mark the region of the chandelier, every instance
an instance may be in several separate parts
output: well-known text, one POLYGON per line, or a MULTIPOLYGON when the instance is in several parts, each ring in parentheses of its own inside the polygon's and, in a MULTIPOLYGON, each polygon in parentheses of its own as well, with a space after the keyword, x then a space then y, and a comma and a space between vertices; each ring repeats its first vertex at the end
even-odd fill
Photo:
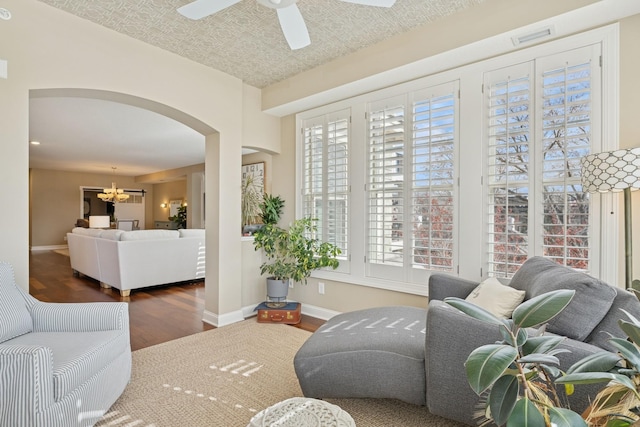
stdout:
MULTIPOLYGON (((128 194, 124 194, 124 189, 120 189, 116 187, 116 183, 112 182, 111 188, 104 188, 102 193, 98 193, 97 197, 106 202, 111 202, 113 203, 118 202, 122 202, 126 200, 130 197, 128 194)), ((116 168, 112 167, 114 176, 115 178, 115 172, 116 168)))

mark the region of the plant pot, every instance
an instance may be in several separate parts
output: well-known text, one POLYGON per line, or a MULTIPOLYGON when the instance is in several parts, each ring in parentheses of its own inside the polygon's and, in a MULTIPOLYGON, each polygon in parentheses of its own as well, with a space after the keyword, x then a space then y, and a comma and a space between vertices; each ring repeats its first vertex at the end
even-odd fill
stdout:
POLYGON ((273 301, 280 302, 285 301, 288 293, 289 283, 289 279, 284 280, 280 280, 272 278, 267 278, 267 296, 268 300, 273 301))
POLYGON ((264 227, 264 224, 253 224, 249 225, 245 225, 243 228, 243 235, 253 235, 257 231, 264 227))

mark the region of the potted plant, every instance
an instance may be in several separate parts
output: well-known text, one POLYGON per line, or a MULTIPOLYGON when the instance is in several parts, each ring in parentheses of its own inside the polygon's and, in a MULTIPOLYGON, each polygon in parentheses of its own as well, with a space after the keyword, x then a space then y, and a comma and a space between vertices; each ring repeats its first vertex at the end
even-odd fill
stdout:
POLYGON ((604 382, 608 383, 596 396, 584 415, 589 426, 598 427, 602 426, 621 427, 640 425, 640 321, 629 313, 623 310, 630 321, 620 319, 618 323, 623 332, 627 335, 628 339, 613 337, 609 340, 619 353, 602 352, 594 354, 577 362, 568 369, 566 375, 556 380, 557 383, 578 385, 604 382))
POLYGON ((262 202, 260 206, 261 216, 263 224, 277 224, 280 219, 284 205, 284 200, 279 196, 274 196, 270 194, 265 194, 263 198, 262 202))
POLYGON ((445 298, 445 302, 477 319, 499 325, 503 340, 499 342, 482 346, 474 350, 467 359, 465 367, 470 386, 479 395, 488 392, 486 417, 497 425, 518 426, 530 426, 587 427, 586 423, 580 415, 568 409, 564 408, 555 390, 553 379, 561 375, 557 354, 565 350, 556 349, 565 337, 553 335, 544 335, 545 328, 541 327, 537 335, 529 336, 525 329, 541 325, 547 322, 563 310, 573 298, 575 290, 558 290, 540 295, 524 302, 515 309, 511 319, 499 319, 487 311, 469 302, 459 298, 445 298))
POLYGON ((178 207, 178 211, 177 214, 168 218, 171 221, 175 223, 178 229, 185 229, 187 225, 187 207, 188 206, 185 205, 178 207))
POLYGON ((261 214, 261 209, 260 207, 263 200, 263 196, 259 190, 255 185, 253 176, 247 176, 243 183, 241 195, 242 234, 249 234, 255 232, 255 230, 259 228, 257 225, 261 214))
POLYGON ((339 264, 337 257, 341 252, 338 247, 330 243, 320 241, 313 237, 317 230, 316 219, 304 218, 293 222, 288 229, 284 229, 274 224, 267 224, 255 235, 254 242, 255 250, 262 249, 267 259, 261 266, 261 274, 268 274, 267 283, 267 295, 270 300, 284 301, 287 295, 290 280, 306 284, 308 278, 314 270, 325 267, 337 268, 339 264))

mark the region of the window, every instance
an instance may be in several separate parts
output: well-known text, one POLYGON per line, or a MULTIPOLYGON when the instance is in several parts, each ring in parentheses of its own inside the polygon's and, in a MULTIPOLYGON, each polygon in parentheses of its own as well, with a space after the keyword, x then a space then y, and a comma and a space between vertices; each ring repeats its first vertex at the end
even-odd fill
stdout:
POLYGON ((599 114, 598 94, 593 91, 593 82, 599 79, 598 55, 591 46, 486 73, 485 83, 488 109, 488 148, 487 152, 488 172, 488 205, 487 238, 489 275, 510 277, 527 258, 534 255, 540 255, 554 259, 558 263, 582 270, 589 271, 590 250, 589 195, 583 192, 580 180, 580 159, 594 148, 599 152, 600 140, 592 131, 592 119, 599 114))
POLYGON ((408 274, 416 279, 422 274, 415 270, 453 271, 454 247, 453 233, 454 221, 454 167, 456 146, 457 106, 457 83, 450 83, 385 100, 371 103, 368 110, 368 225, 368 252, 369 276, 386 278, 402 277, 408 274), (413 271, 405 271, 403 266, 410 266, 413 271))
POLYGON ((324 271, 313 273, 318 277, 426 296, 429 274, 446 273, 476 280, 489 276, 510 277, 530 256, 544 256, 612 283, 618 278, 615 263, 615 242, 600 242, 601 236, 617 232, 615 216, 604 214, 614 199, 582 193, 579 159, 588 153, 614 149, 617 130, 616 51, 616 25, 520 50, 349 99, 299 114, 298 214, 321 218, 321 237, 342 247, 346 258, 338 272, 324 271))
POLYGON ((349 127, 350 117, 348 109, 334 113, 305 120, 303 126, 304 143, 303 160, 304 165, 302 206, 303 216, 318 219, 318 238, 334 244, 340 248, 342 252, 341 257, 346 259, 349 255, 349 194, 350 190, 349 181, 349 127))

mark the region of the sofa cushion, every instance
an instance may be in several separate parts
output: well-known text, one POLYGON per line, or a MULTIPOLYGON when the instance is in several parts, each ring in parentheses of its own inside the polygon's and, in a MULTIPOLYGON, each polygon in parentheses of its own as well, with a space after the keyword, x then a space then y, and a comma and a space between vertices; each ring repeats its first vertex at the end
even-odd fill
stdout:
POLYGON ((294 367, 303 393, 306 397, 325 398, 393 398, 418 405, 425 405, 425 343, 426 309, 412 307, 390 306, 372 308, 336 315, 319 328, 300 348, 294 358, 294 367))
POLYGON ((32 319, 25 300, 20 293, 16 286, 12 267, 6 263, 0 263, 0 343, 21 335, 31 332, 33 328, 32 319))
POLYGON ((525 291, 512 288, 512 287, 503 285, 497 278, 489 278, 480 283, 466 298, 466 300, 488 311, 499 318, 510 318, 513 311, 525 298, 525 291))
POLYGON ((83 384, 117 358, 128 349, 128 335, 121 330, 109 330, 105 331, 85 332, 38 332, 26 334, 12 340, 7 344, 16 345, 37 345, 49 348, 53 356, 53 384, 54 400, 58 401, 83 384))
POLYGON ((577 291, 567 307, 548 323, 547 330, 553 333, 582 341, 584 341, 607 314, 613 303, 616 293, 614 288, 594 277, 560 265, 546 258, 540 257, 534 257, 527 260, 514 275, 510 283, 513 288, 526 291, 526 300, 557 289, 568 289, 577 291))
POLYGON ((119 241, 121 236, 124 232, 123 230, 115 229, 110 229, 106 230, 102 230, 102 232, 99 237, 105 239, 119 241))
POLYGON ((640 302, 633 293, 622 289, 616 289, 616 296, 608 313, 594 329, 590 336, 584 341, 613 352, 618 352, 609 342, 611 337, 627 338, 626 334, 621 330, 618 324, 619 319, 630 320, 622 310, 624 310, 636 318, 640 320, 640 302))
POLYGON ((84 228, 76 227, 72 229, 72 233, 88 236, 95 237, 100 237, 102 233, 104 230, 100 229, 84 228))
POLYGON ((147 240, 164 239, 179 239, 179 234, 177 230, 169 230, 153 229, 151 230, 145 230, 123 231, 120 237, 121 241, 147 240))

